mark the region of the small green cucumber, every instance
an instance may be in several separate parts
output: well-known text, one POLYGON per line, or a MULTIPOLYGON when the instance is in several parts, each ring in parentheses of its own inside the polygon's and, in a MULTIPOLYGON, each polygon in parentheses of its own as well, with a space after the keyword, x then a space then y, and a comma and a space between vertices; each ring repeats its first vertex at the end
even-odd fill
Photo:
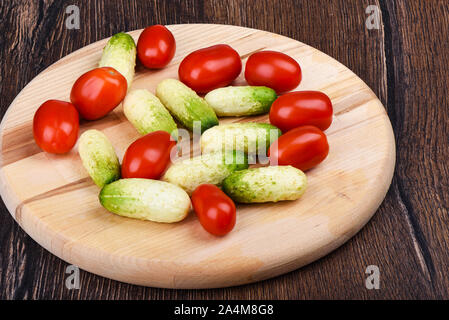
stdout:
POLYGON ((213 90, 206 94, 205 99, 209 105, 213 108, 217 116, 243 116, 263 114, 269 112, 271 105, 277 97, 276 92, 270 88, 262 86, 231 86, 213 90))
POLYGON ((133 90, 128 93, 123 103, 124 114, 137 130, 142 135, 155 131, 162 130, 172 134, 176 139, 177 135, 177 127, 175 122, 169 112, 160 101, 157 97, 145 89, 136 89, 138 90, 133 90))
POLYGON ((78 151, 82 161, 83 165, 91 177, 95 184, 101 187, 120 178, 120 166, 118 158, 112 145, 108 138, 100 131, 91 129, 84 132, 79 139, 78 151))
POLYGON ((172 165, 171 165, 162 178, 163 180, 177 185, 184 189, 189 195, 201 184, 208 183, 216 185, 220 185, 223 180, 234 171, 241 170, 248 168, 248 162, 244 153, 235 151, 223 152, 215 152, 206 154, 176 162, 172 165))
POLYGON ((99 63, 99 67, 112 67, 120 73, 126 78, 127 82, 128 90, 130 89, 133 78, 134 77, 136 60, 136 46, 134 41, 132 37, 128 34, 122 32, 116 34, 111 37, 104 49, 101 59, 99 63))
POLYGON ((275 202, 285 200, 295 200, 301 197, 305 191, 307 186, 307 180, 306 176, 302 171, 291 166, 270 166, 237 171, 228 176, 222 183, 223 190, 236 202, 245 203, 252 203, 275 202))
POLYGON ((136 178, 129 179, 121 179, 114 182, 103 187, 99 195, 99 199, 102 206, 112 213, 131 218, 158 222, 171 223, 183 220, 187 215, 190 209, 191 204, 189 196, 184 190, 177 186, 164 181, 136 178))
POLYGON ((156 95, 170 112, 183 126, 192 131, 194 126, 194 122, 200 122, 201 132, 203 132, 213 126, 218 125, 218 120, 214 111, 203 98, 199 97, 194 91, 178 80, 172 79, 166 79, 158 84, 156 91, 156 95))
POLYGON ((206 153, 219 150, 238 150, 250 154, 261 154, 261 150, 265 154, 272 142, 273 142, 281 135, 281 131, 276 127, 272 125, 264 123, 232 123, 217 126, 209 129, 201 136, 201 148, 203 153, 206 153))

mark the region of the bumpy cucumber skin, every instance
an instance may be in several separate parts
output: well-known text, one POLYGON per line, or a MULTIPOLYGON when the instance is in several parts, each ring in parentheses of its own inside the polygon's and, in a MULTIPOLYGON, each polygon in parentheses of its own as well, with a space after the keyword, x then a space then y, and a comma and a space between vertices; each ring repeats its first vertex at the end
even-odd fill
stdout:
POLYGON ((203 98, 199 97, 194 91, 176 79, 166 79, 158 84, 156 91, 157 96, 170 112, 183 126, 192 131, 196 120, 201 122, 201 132, 202 132, 218 124, 218 120, 214 111, 203 98))
POLYGON ((186 192, 178 186, 163 181, 147 179, 134 178, 130 179, 121 179, 114 182, 103 187, 99 195, 99 199, 102 206, 112 213, 131 218, 142 220, 148 220, 158 222, 171 223, 183 220, 187 215, 190 209, 191 204, 190 199, 186 192))
POLYGON ((265 151, 268 151, 270 144, 270 137, 273 143, 282 133, 278 128, 270 124, 262 123, 233 123, 216 126, 206 131, 201 137, 201 148, 203 153, 207 153, 215 151, 226 150, 237 150, 252 154, 259 152, 259 147, 262 148, 261 143, 265 143, 265 151))
POLYGON ((108 138, 101 132, 97 130, 89 130, 84 132, 79 139, 78 151, 80 155, 83 165, 97 186, 101 187, 120 178, 120 166, 118 158, 112 145, 108 138))
POLYGON ((132 37, 128 34, 120 32, 116 34, 111 37, 104 49, 101 59, 99 63, 99 67, 112 67, 120 73, 126 78, 127 81, 128 91, 131 86, 135 71, 136 57, 136 46, 134 41, 132 37))
POLYGON ((166 181, 177 185, 184 189, 189 195, 201 184, 208 183, 216 185, 220 185, 222 181, 234 171, 246 169, 248 168, 248 163, 247 158, 244 153, 236 151, 223 152, 215 152, 176 162, 167 170, 162 179, 166 181))
POLYGON ((305 192, 307 185, 307 180, 306 176, 302 171, 291 166, 271 166, 237 171, 228 176, 222 183, 223 191, 235 201, 241 203, 253 203, 276 202, 286 200, 295 200, 301 197, 305 192))
POLYGON ((214 110, 217 116, 242 116, 263 114, 269 112, 271 105, 277 97, 276 92, 270 88, 262 86, 229 86, 231 87, 220 88, 210 91, 205 97, 205 99, 214 110))
POLYGON ((172 134, 174 138, 177 138, 177 127, 175 122, 169 112, 160 101, 157 97, 145 89, 139 89, 137 90, 133 90, 128 93, 123 103, 124 114, 137 130, 140 134, 144 135, 155 131, 162 130, 172 134))

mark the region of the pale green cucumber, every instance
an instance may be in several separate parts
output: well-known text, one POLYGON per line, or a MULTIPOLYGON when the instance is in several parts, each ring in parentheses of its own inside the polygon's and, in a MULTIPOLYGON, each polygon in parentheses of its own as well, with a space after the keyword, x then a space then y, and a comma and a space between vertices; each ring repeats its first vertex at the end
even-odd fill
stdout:
POLYGON ((118 158, 112 145, 108 138, 100 131, 92 129, 84 132, 79 139, 78 151, 82 161, 83 165, 96 185, 101 187, 120 178, 120 166, 118 158))
POLYGON ((241 152, 224 152, 226 153, 216 152, 206 154, 176 162, 172 165, 171 165, 162 178, 163 180, 177 185, 184 189, 189 195, 200 185, 206 183, 218 185, 230 174, 235 171, 248 168, 248 164, 246 156, 241 152))
POLYGON ((160 101, 157 97, 145 89, 136 89, 138 90, 133 90, 128 93, 123 103, 124 114, 137 130, 142 135, 155 131, 162 130, 172 134, 175 139, 177 136, 177 127, 175 122, 169 112, 160 101))
POLYGON ((231 86, 213 90, 206 94, 205 99, 209 105, 213 108, 217 116, 244 116, 268 113, 272 104, 277 97, 276 92, 270 88, 262 86, 231 86))
POLYGON ((187 215, 190 209, 191 204, 189 196, 184 190, 177 186, 163 181, 147 179, 132 178, 130 179, 121 179, 105 186, 101 191, 99 197, 100 202, 104 208, 113 213, 123 216, 136 219, 168 223, 176 222, 184 219, 187 215))
POLYGON ((223 189, 234 201, 242 203, 252 203, 275 202, 285 200, 295 200, 301 197, 305 191, 307 186, 307 180, 306 176, 302 171, 291 166, 270 166, 244 170, 234 172, 225 179, 222 184, 223 189))
POLYGON ((133 79, 135 71, 136 57, 136 46, 134 41, 132 37, 128 34, 122 32, 116 34, 111 37, 104 49, 99 65, 101 67, 112 67, 120 73, 126 78, 127 82, 128 90, 130 89, 133 79))
POLYGON ((218 120, 214 111, 203 98, 199 97, 194 91, 178 80, 172 79, 166 79, 158 84, 156 91, 156 95, 170 112, 183 126, 192 131, 194 127, 194 123, 197 122, 202 132, 213 126, 218 125, 218 120))
POLYGON ((236 150, 243 151, 250 154, 265 154, 271 143, 275 141, 281 134, 281 131, 276 127, 272 125, 264 123, 231 123, 217 126, 209 129, 201 136, 201 148, 203 153, 213 152, 219 150, 236 150))

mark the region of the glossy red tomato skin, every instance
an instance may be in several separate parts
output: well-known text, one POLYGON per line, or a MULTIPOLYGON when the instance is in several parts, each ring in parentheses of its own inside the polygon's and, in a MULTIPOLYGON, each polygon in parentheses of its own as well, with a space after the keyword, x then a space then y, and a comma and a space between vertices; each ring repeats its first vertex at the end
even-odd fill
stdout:
POLYGON ((164 131, 154 131, 134 141, 126 150, 122 163, 121 172, 122 178, 136 178, 159 179, 167 167, 170 161, 170 151, 177 143, 171 138, 170 134, 164 131))
POLYGON ((79 129, 79 117, 78 112, 74 105, 68 102, 56 100, 48 100, 41 105, 36 112, 33 119, 33 135, 36 142, 39 147, 46 152, 60 154, 70 151, 77 141, 79 129))
POLYGON ((214 235, 219 236, 223 236, 229 233, 234 228, 236 221, 236 208, 234 202, 218 187, 212 184, 203 184, 198 186, 192 194, 192 204, 201 224, 205 230, 214 235))
POLYGON ((300 66, 294 59, 284 53, 273 51, 261 51, 253 54, 247 59, 245 70, 245 78, 249 85, 256 86, 266 86, 275 90, 279 94, 289 91, 297 87, 300 83, 302 79, 302 74, 300 66))
POLYGON ((324 131, 331 125, 332 121, 333 109, 332 102, 326 94, 318 91, 298 91, 296 92, 291 92, 278 97, 273 103, 269 112, 270 123, 278 127, 281 131, 286 132, 297 127, 305 125, 313 125, 324 131))
POLYGON ((179 79, 188 86, 198 93, 206 93, 217 88, 229 85, 240 73, 242 69, 242 65, 240 56, 230 45, 220 44, 197 50, 191 53, 182 60, 178 70, 179 79))
POLYGON ((271 164, 284 165, 290 165, 304 171, 313 168, 324 160, 327 156, 329 151, 329 147, 326 135, 318 128, 313 126, 302 126, 287 132, 271 145, 268 152, 271 164))
POLYGON ((102 67, 94 69, 83 74, 77 79, 72 88, 70 97, 71 101, 78 110, 82 118, 89 120, 95 120, 101 118, 111 111, 120 104, 126 95, 127 89, 127 83, 125 77, 113 68, 109 67, 102 67))
POLYGON ((144 29, 139 38, 137 45, 137 54, 139 59, 145 67, 155 69, 164 68, 172 59, 176 50, 176 43, 173 35, 164 25, 154 25, 144 29))

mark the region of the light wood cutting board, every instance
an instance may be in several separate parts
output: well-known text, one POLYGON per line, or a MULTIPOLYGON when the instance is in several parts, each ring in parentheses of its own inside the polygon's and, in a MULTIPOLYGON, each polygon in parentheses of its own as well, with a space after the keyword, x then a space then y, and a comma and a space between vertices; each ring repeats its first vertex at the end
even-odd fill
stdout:
MULTIPOLYGON (((384 107, 367 85, 351 71, 340 63, 314 48, 289 38, 255 29, 222 25, 191 24, 168 26, 177 40, 177 52, 171 64, 158 72, 138 67, 132 88, 146 88, 153 92, 160 81, 166 78, 177 78, 178 63, 189 53, 197 49, 220 43, 227 43, 239 52, 244 63, 251 53, 262 50, 277 50, 288 54, 296 59, 302 67, 303 79, 297 90, 321 90, 331 98, 334 108, 334 122, 326 132, 330 146, 329 157, 317 167, 307 172, 309 188, 300 200, 270 204, 238 205, 236 228, 226 237, 218 238, 206 233, 192 211, 185 221, 174 224, 163 224, 135 220, 114 215, 102 208, 98 200, 99 189, 92 182, 82 166, 76 147, 67 155, 53 155, 42 152, 34 142, 32 134, 32 120, 35 110, 47 99, 69 100, 71 86, 81 74, 96 67, 107 39, 94 43, 71 54, 52 65, 30 82, 12 103, 2 121, 0 129, 1 147, 0 192, 3 200, 14 218, 31 237, 48 250, 62 259, 92 273, 125 282, 149 286, 177 288, 203 288, 231 286, 261 280, 294 270, 323 256, 340 246, 362 228, 376 211, 385 196, 393 175, 395 160, 395 146, 392 128, 384 107)), ((121 107, 101 120, 81 123, 81 132, 91 128, 102 130, 111 140, 121 159, 128 145, 140 136, 124 116, 121 107)), ((250 121, 268 122, 268 115, 249 118, 234 118, 220 119, 220 123, 250 121)), ((137 42, 141 30, 129 32, 137 42)), ((240 85, 245 83, 242 73, 234 84, 240 85)))

